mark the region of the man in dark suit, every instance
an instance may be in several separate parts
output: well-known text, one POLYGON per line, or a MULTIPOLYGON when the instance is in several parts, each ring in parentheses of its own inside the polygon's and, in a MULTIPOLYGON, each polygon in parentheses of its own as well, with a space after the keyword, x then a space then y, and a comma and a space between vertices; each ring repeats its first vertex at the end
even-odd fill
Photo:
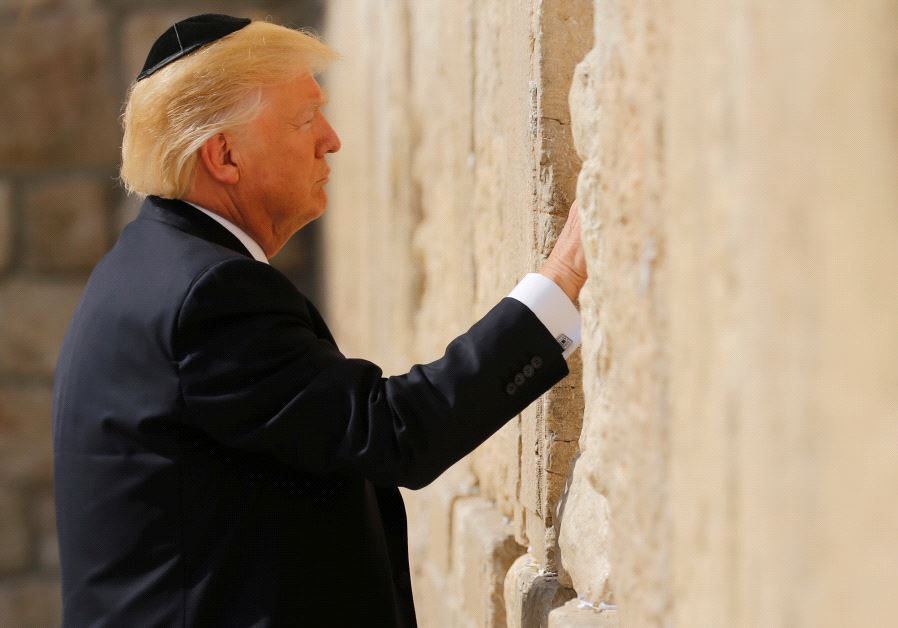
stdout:
POLYGON ((565 359, 579 344, 579 318, 573 303, 586 277, 575 206, 548 262, 539 273, 531 273, 471 328, 450 342, 441 358, 387 379, 373 362, 344 357, 315 306, 267 262, 296 230, 325 211, 326 154, 339 149, 339 139, 320 111, 323 92, 309 71, 258 85, 261 107, 241 123, 210 128, 205 101, 194 94, 193 109, 206 133, 189 154, 184 171, 168 172, 171 161, 159 146, 181 137, 173 112, 191 102, 186 93, 205 67, 229 68, 227 45, 244 54, 300 34, 255 29, 245 20, 208 14, 180 22, 158 39, 128 100, 122 175, 128 189, 147 194, 139 214, 93 271, 63 343, 55 376, 53 419, 56 500, 65 626, 415 626, 415 614, 409 577, 405 512, 398 487, 423 488, 569 373, 565 359))

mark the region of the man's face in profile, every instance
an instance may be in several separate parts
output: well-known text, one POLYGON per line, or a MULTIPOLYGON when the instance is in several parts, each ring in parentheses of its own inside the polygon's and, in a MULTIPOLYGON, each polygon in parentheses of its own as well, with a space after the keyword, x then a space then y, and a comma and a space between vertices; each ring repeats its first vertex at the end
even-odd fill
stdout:
POLYGON ((272 229, 286 238, 309 222, 321 216, 325 210, 327 197, 324 187, 330 169, 325 160, 326 154, 338 151, 341 145, 339 138, 320 110, 326 101, 325 94, 313 76, 308 74, 283 84, 262 88, 266 103, 261 113, 245 130, 242 150, 241 183, 245 185, 249 201, 267 212, 271 219, 272 229))

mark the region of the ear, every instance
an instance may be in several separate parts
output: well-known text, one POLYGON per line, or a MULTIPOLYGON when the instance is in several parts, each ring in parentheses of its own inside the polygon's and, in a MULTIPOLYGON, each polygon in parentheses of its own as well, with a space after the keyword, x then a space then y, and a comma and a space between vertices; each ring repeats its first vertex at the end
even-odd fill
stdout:
POLYGON ((233 139, 224 133, 220 132, 208 139, 200 148, 198 154, 200 160, 211 177, 222 184, 236 184, 240 178, 239 169, 233 158, 232 152, 233 148, 233 139))

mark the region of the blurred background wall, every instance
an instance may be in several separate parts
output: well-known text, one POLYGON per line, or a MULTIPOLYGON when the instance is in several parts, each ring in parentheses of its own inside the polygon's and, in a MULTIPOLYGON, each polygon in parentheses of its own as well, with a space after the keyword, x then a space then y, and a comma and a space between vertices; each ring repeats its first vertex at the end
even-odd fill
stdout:
POLYGON ((117 187, 120 106, 154 38, 173 21, 202 11, 224 12, 319 28, 344 59, 320 78, 332 97, 325 111, 343 142, 332 164, 328 212, 300 232, 275 261, 322 310, 344 354, 373 360, 390 376, 439 357, 447 345, 546 259, 575 196, 579 202, 590 277, 581 295, 584 345, 570 360, 571 374, 427 488, 404 492, 409 516, 413 587, 421 626, 827 627, 892 625, 898 612, 893 583, 898 572, 898 177, 898 6, 894 0, 711 3, 583 0, 337 0, 326 2, 148 2, 117 0, 8 0, 0 3, 0 231, 0 626, 49 626, 59 622, 58 573, 51 493, 50 391, 57 347, 88 272, 137 208, 117 187))
MULTIPOLYGON (((116 179, 120 160, 120 116, 128 86, 142 67, 152 42, 173 22, 203 12, 232 13, 297 26, 320 27, 323 5, 321 1, 213 2, 150 0, 1 0, 0 5, 0 163, 0 627, 58 626, 61 606, 52 494, 51 389, 58 347, 90 270, 115 240, 121 227, 136 215, 141 199, 126 198, 116 179)), ((296 235, 274 262, 313 300, 319 298, 318 226, 314 223, 296 235)))

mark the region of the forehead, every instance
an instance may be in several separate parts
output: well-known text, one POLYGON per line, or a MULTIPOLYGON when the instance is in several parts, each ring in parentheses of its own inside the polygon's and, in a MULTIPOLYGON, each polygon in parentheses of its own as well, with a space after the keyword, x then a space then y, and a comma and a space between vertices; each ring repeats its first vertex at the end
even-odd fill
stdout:
POLYGON ((327 103, 328 95, 325 89, 323 89, 313 76, 305 75, 291 82, 287 85, 286 94, 287 99, 295 105, 301 105, 310 107, 315 105, 322 106, 327 103))
POLYGON ((327 93, 311 75, 306 75, 280 84, 268 86, 262 89, 268 93, 266 108, 271 116, 291 118, 309 114, 314 108, 323 106, 327 101, 327 93))

